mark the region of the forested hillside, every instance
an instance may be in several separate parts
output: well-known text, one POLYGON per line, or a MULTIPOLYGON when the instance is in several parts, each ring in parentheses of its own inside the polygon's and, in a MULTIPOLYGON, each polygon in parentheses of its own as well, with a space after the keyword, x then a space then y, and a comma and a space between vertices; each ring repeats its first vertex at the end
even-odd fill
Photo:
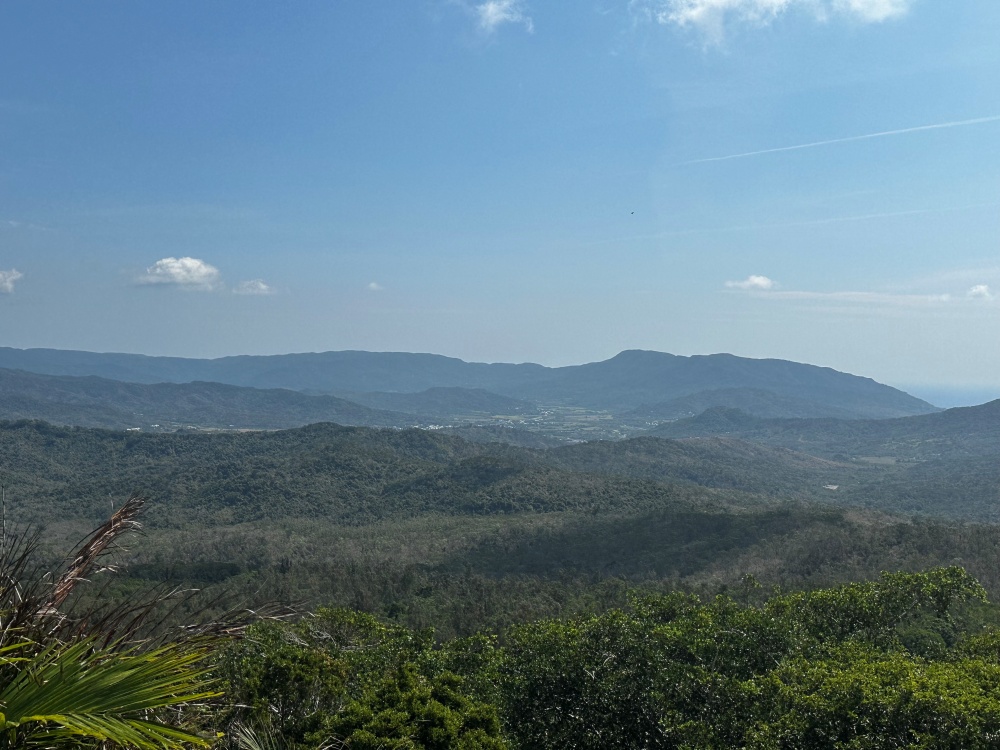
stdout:
POLYGON ((810 419, 762 419, 736 409, 712 408, 694 417, 658 425, 647 434, 668 438, 701 437, 723 435, 790 448, 822 456, 884 457, 903 460, 950 459, 995 454, 1000 443, 1000 400, 977 406, 954 408, 935 413, 903 418, 868 420, 810 419))
POLYGON ((722 408, 738 409, 753 416, 768 418, 832 418, 851 419, 858 415, 850 409, 792 396, 783 396, 761 388, 734 387, 699 391, 692 394, 653 404, 646 404, 622 415, 626 419, 652 421, 667 421, 696 416, 709 409, 722 408))
POLYGON ((116 553, 124 574, 78 596, 77 607, 126 605, 144 589, 188 591, 187 598, 161 616, 165 627, 198 616, 216 619, 271 603, 319 613, 290 624, 260 623, 213 664, 231 697, 200 720, 225 729, 229 750, 242 730, 305 747, 332 737, 373 748, 422 736, 421 746, 500 748, 616 746, 639 731, 652 747, 773 747, 773 737, 810 738, 820 725, 865 742, 920 726, 972 748, 989 725, 990 703, 938 706, 940 695, 960 693, 981 702, 996 665, 992 630, 1000 612, 980 601, 984 592, 958 568, 916 574, 935 566, 960 565, 993 595, 1000 591, 1000 527, 961 520, 993 511, 994 464, 983 458, 874 463, 846 453, 835 459, 728 437, 632 440, 533 447, 496 441, 474 442, 441 431, 380 429, 320 424, 285 431, 148 433, 65 427, 27 420, 0 423, 0 461, 7 523, 32 522, 43 527, 40 564, 55 567, 58 554, 134 489, 151 496, 144 538, 116 553), (922 517, 886 513, 905 497, 921 503, 922 517), (923 703, 893 686, 901 678, 923 690, 923 703), (807 704, 821 712, 789 723, 785 714, 807 704), (855 686, 847 703, 837 679, 855 686), (882 571, 913 573, 879 578, 882 571))
MULTIPOLYGON (((113 501, 136 489, 152 497, 145 542, 131 553, 131 574, 144 580, 196 584, 242 596, 349 605, 455 635, 535 617, 593 610, 622 603, 627 586, 689 587, 712 592, 752 572, 767 585, 806 587, 871 576, 886 568, 916 570, 961 559, 991 591, 1000 584, 1000 535, 993 526, 964 526, 960 510, 972 508, 973 496, 934 508, 938 498, 896 466, 822 459, 789 450, 718 438, 675 441, 652 438, 541 448, 471 442, 438 431, 369 429, 323 424, 287 431, 147 434, 73 428, 26 421, 0 424, 0 460, 9 520, 44 524, 53 540, 74 539, 105 514, 113 501), (924 521, 886 514, 879 504, 907 513, 892 497, 923 497, 924 521), (949 513, 956 521, 933 520, 949 513)), ((983 467, 982 491, 992 490, 983 467)), ((980 499, 977 512, 996 505, 980 499)))
POLYGON ((207 382, 140 384, 95 377, 50 376, 22 371, 0 369, 0 420, 38 419, 57 424, 124 429, 133 428, 166 431, 192 426, 207 428, 269 429, 295 427, 323 421, 376 426, 408 426, 416 420, 412 415, 379 410, 331 396, 312 396, 285 389, 256 389, 207 382))

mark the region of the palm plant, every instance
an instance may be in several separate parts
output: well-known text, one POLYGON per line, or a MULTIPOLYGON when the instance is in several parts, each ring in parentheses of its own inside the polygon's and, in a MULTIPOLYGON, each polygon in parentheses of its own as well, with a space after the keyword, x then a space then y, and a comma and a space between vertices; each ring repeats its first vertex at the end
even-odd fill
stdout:
POLYGON ((54 582, 33 574, 31 568, 38 537, 22 533, 9 544, 5 537, 0 550, 0 747, 33 747, 48 748, 113 747, 166 750, 208 745, 210 741, 182 725, 182 719, 190 707, 216 695, 204 664, 212 637, 202 629, 181 630, 183 635, 157 639, 139 636, 149 616, 163 596, 155 595, 140 602, 100 612, 91 606, 77 612, 71 604, 75 587, 99 569, 104 555, 115 549, 123 534, 140 529, 136 519, 145 499, 134 495, 83 543, 54 582))

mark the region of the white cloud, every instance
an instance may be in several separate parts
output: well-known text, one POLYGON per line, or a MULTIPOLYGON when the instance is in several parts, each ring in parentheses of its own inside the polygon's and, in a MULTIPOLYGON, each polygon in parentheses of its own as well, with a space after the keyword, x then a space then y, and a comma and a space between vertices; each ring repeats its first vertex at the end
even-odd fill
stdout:
POLYGON ((366 289, 370 291, 375 292, 383 291, 385 287, 374 281, 366 285, 366 289))
POLYGON ((234 294, 256 296, 264 296, 274 294, 274 289, 262 279, 254 279, 240 282, 233 290, 234 294))
POLYGON ((838 0, 835 4, 837 9, 851 14, 864 21, 871 22, 880 22, 906 14, 913 0, 838 0))
POLYGON ((220 273, 218 269, 202 260, 189 257, 176 258, 168 257, 157 261, 154 265, 146 269, 145 274, 138 279, 141 284, 166 284, 195 289, 210 290, 215 286, 219 279, 220 273))
POLYGON ((15 284, 19 279, 23 278, 23 274, 14 269, 7 271, 0 271, 0 293, 13 293, 15 284))
POLYGON ((740 281, 729 281, 725 282, 725 287, 730 288, 748 290, 768 291, 774 289, 776 285, 772 279, 762 275, 750 275, 747 279, 740 281))
POLYGON ((489 0, 473 7, 478 21, 479 28, 487 34, 493 33, 496 29, 505 24, 511 23, 523 25, 530 34, 534 30, 532 18, 527 14, 522 0, 489 0))
POLYGON ((726 28, 733 23, 765 25, 786 12, 801 9, 810 13, 818 20, 825 20, 835 13, 868 23, 886 21, 906 14, 915 0, 632 0, 631 6, 634 13, 660 24, 694 28, 713 41, 721 41, 726 28))
POLYGON ((681 26, 693 26, 711 31, 719 30, 728 18, 733 18, 740 21, 758 23, 766 23, 789 8, 794 0, 662 0, 653 4, 659 6, 655 13, 656 20, 662 24, 671 23, 681 26))
POLYGON ((970 298, 991 300, 995 297, 987 284, 977 284, 969 289, 966 296, 970 298))

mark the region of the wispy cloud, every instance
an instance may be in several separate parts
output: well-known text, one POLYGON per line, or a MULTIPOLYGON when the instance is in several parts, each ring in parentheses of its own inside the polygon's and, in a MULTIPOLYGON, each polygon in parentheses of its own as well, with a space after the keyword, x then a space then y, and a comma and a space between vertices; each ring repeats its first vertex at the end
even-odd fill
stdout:
POLYGON ((980 265, 974 266, 947 269, 905 280, 902 288, 921 289, 950 288, 956 291, 961 288, 967 289, 991 283, 1000 284, 1000 265, 980 265))
POLYGON ((994 295, 988 285, 984 284, 976 284, 967 291, 966 296, 970 298, 990 300, 994 299, 994 295))
POLYGON ((172 285, 191 289, 210 290, 215 287, 220 277, 220 273, 218 269, 202 260, 190 257, 168 257, 159 260, 153 265, 146 269, 145 273, 139 277, 138 282, 142 284, 157 285, 172 285))
POLYGON ((777 153, 793 151, 901 135, 919 132, 971 126, 996 122, 1000 122, 1000 115, 911 127, 806 143, 737 153, 713 157, 702 158, 683 162, 685 165, 732 160, 777 153))
POLYGON ((0 293, 8 294, 13 292, 14 290, 15 283, 23 277, 23 274, 15 269, 12 269, 8 271, 0 271, 0 293))
MULTIPOLYGON (((821 301, 831 303, 863 304, 875 307, 911 307, 946 304, 954 298, 949 294, 921 294, 897 292, 837 291, 780 290, 778 284, 769 277, 761 275, 751 275, 742 281, 725 281, 724 286, 729 289, 741 290, 749 293, 753 296, 776 300, 799 301, 821 301)), ((981 285, 969 290, 968 297, 978 297, 991 296, 988 287, 981 285)))
POLYGON ((52 231, 50 228, 40 225, 20 220, 10 219, 0 220, 0 229, 15 231, 52 231))
POLYGON ((734 24, 766 25, 785 13, 800 10, 808 13, 818 20, 824 20, 834 15, 846 16, 865 23, 882 22, 905 15, 915 0, 632 0, 631 6, 633 13, 660 24, 694 29, 713 42, 721 42, 728 27, 734 24))
POLYGON ((372 280, 366 287, 367 290, 373 292, 379 292, 384 290, 384 287, 378 283, 372 280))
POLYGON ((491 34, 504 24, 514 24, 523 25, 530 34, 534 31, 533 22, 522 0, 488 0, 473 7, 479 27, 484 33, 491 34))
POLYGON ((952 300, 951 294, 917 294, 853 291, 818 292, 814 291, 790 291, 771 291, 767 293, 768 297, 776 299, 852 303, 860 303, 875 306, 912 307, 945 304, 952 300))
POLYGON ((240 282, 233 288, 233 292, 238 295, 255 296, 265 296, 274 294, 275 290, 262 279, 254 279, 240 282))
POLYGON ((760 275, 750 275, 747 279, 740 281, 725 281, 725 287, 744 290, 770 290, 774 289, 776 285, 774 281, 766 276, 760 275))
POLYGON ((986 281, 1000 280, 1000 267, 947 271, 896 285, 883 284, 878 291, 852 290, 817 291, 805 289, 784 289, 770 278, 762 275, 752 275, 742 281, 725 281, 724 287, 756 299, 790 303, 816 303, 814 310, 850 313, 876 312, 902 314, 906 310, 927 310, 929 314, 981 314, 974 311, 993 310, 1000 302, 1000 298, 986 281))

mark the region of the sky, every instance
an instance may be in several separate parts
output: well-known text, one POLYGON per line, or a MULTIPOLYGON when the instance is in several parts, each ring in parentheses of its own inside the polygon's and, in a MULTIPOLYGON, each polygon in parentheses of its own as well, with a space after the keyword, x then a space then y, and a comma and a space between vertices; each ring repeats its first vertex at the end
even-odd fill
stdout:
POLYGON ((0 345, 201 357, 352 349, 432 352, 474 361, 536 362, 554 366, 602 360, 626 349, 792 359, 864 375, 946 403, 1000 396, 1000 13, 997 0, 304 0, 282 3, 242 0, 61 2, 6 0, 0 4, 0 345))

